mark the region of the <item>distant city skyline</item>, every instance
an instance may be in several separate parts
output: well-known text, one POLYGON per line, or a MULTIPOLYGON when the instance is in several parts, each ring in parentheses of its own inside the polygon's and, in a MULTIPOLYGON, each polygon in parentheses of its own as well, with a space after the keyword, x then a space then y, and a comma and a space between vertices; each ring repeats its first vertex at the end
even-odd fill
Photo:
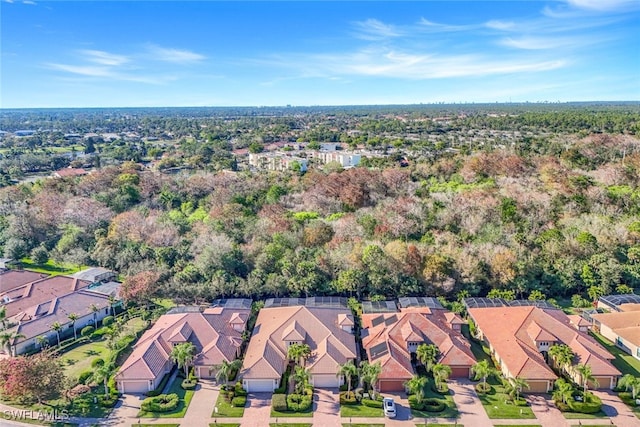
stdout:
POLYGON ((121 1, 58 1, 4 0, 0 3, 1 45, 0 108, 335 105, 512 102, 640 101, 640 0, 499 1, 323 2, 121 1))

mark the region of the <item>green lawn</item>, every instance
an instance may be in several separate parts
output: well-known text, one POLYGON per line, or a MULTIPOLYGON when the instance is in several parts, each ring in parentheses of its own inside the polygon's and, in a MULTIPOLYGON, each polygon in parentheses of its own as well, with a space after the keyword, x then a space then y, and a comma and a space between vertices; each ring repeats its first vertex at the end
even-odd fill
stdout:
POLYGON ((272 427, 312 427, 312 423, 270 423, 269 426, 272 427))
POLYGON ((49 260, 46 264, 37 264, 33 262, 30 258, 24 258, 20 260, 23 269, 40 273, 48 274, 53 276, 58 275, 68 275, 73 274, 86 267, 82 267, 67 265, 59 265, 54 263, 53 260, 49 260))
POLYGON ((302 418, 313 417, 313 413, 312 409, 310 409, 306 412, 282 412, 276 411, 272 409, 271 412, 270 416, 273 418, 302 418))
POLYGON ((529 406, 517 406, 510 402, 509 401, 509 396, 504 393, 504 387, 500 384, 498 380, 491 378, 488 382, 492 384, 493 390, 492 392, 484 394, 478 394, 480 400, 483 405, 486 412, 490 419, 534 419, 536 418, 529 406))
POLYGON ((478 361, 487 360, 492 363, 490 349, 485 345, 470 337, 469 326, 465 324, 466 325, 462 325, 462 332, 469 342, 471 346, 471 350, 478 361))
POLYGON ((612 354, 617 357, 612 362, 613 365, 621 371, 623 375, 630 374, 636 377, 640 377, 640 361, 622 350, 601 335, 595 332, 591 332, 592 336, 612 354))
POLYGON ((424 394, 426 398, 434 398, 445 401, 446 405, 445 409, 440 412, 433 412, 421 411, 412 409, 411 412, 414 417, 423 418, 437 417, 440 418, 457 418, 459 415, 456 405, 451 394, 447 394, 443 395, 438 393, 433 390, 434 381, 432 377, 427 377, 428 381, 425 387, 424 394))
POLYGON ((608 416, 602 411, 600 411, 594 414, 589 414, 570 412, 562 412, 563 415, 565 419, 589 419, 608 418, 608 416))
POLYGON ((242 408, 232 406, 229 402, 226 401, 222 394, 219 395, 212 413, 212 417, 233 418, 242 417, 244 413, 245 407, 240 407, 242 408), (219 408, 218 409, 218 413, 215 412, 215 407, 219 408))
MULTIPOLYGON (((107 346, 107 340, 103 339, 98 341, 91 341, 73 348, 58 357, 65 371, 65 375, 70 378, 78 378, 83 371, 92 370, 91 365, 92 361, 98 358, 105 360, 108 358, 110 351, 107 346)), ((133 318, 125 323, 123 330, 123 334, 136 333, 140 331, 146 327, 146 322, 139 318, 133 318)))
POLYGON ((160 413, 146 412, 141 410, 138 415, 138 417, 145 418, 180 418, 184 417, 190 402, 193 396, 194 392, 193 390, 186 390, 182 389, 181 384, 182 379, 180 377, 176 377, 173 382, 170 389, 167 394, 175 393, 179 396, 180 400, 177 408, 173 411, 160 413))
POLYGON ((340 412, 341 417, 361 417, 365 418, 374 417, 384 417, 383 410, 380 408, 372 408, 359 404, 357 405, 341 405, 340 412))

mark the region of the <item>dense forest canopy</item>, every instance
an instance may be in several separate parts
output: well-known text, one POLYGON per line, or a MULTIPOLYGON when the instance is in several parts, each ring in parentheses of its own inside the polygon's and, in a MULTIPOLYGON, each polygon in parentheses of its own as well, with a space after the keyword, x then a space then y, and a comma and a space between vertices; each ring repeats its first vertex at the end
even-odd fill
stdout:
POLYGON ((300 108, 220 110, 216 109, 104 110, 3 110, 0 115, 1 130, 35 129, 36 134, 27 138, 4 138, 0 172, 7 187, 0 189, 0 252, 11 258, 53 259, 62 263, 102 265, 135 279, 129 292, 170 297, 183 302, 202 301, 221 296, 296 296, 334 294, 368 296, 486 294, 492 290, 512 290, 522 298, 538 292, 553 298, 586 297, 614 292, 621 284, 634 288, 640 284, 640 143, 638 136, 640 113, 637 104, 597 105, 524 104, 508 106, 424 106, 300 108), (339 141, 354 148, 364 147, 381 153, 355 169, 312 168, 305 174, 290 172, 255 172, 241 166, 233 150, 276 141, 339 141), (100 163, 90 175, 78 178, 48 179, 12 184, 30 156, 47 158, 43 171, 65 166, 69 161, 51 166, 53 156, 43 150, 73 144, 64 138, 65 133, 136 132, 140 139, 107 141, 91 136, 100 163), (161 161, 186 167, 177 175, 142 166, 139 162, 163 157, 161 161), (27 146, 28 138, 40 137, 40 145, 27 146), (398 157, 408 159, 409 167, 399 167, 398 157))

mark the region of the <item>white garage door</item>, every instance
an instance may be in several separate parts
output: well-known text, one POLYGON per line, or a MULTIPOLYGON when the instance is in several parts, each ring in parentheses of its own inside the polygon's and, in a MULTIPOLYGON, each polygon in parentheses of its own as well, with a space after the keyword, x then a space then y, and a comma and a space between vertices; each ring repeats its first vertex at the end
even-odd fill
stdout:
POLYGON ((314 387, 329 388, 338 388, 340 385, 340 380, 337 376, 333 375, 314 375, 312 379, 314 387))
POLYGON ((145 393, 149 391, 148 386, 148 381, 122 381, 123 389, 123 393, 145 393))
POLYGON ((248 392, 274 392, 274 382, 272 379, 262 380, 257 380, 254 379, 250 380, 246 380, 246 386, 248 392))

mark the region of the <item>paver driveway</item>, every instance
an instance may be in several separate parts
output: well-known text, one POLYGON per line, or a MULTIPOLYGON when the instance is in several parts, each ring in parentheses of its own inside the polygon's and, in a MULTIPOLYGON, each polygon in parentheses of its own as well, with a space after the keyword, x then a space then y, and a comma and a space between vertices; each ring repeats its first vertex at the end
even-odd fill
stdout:
POLYGON ((640 427, 640 420, 636 417, 628 406, 622 402, 618 396, 613 391, 607 390, 593 390, 594 394, 600 398, 603 404, 602 408, 603 412, 610 417, 612 423, 617 427, 640 427))
POLYGON ((249 405, 245 409, 241 424, 242 427, 264 427, 269 425, 270 419, 272 393, 250 393, 248 396, 249 405))
POLYGON ((341 427, 339 395, 338 389, 322 389, 318 388, 314 390, 314 405, 313 422, 314 426, 341 427))

